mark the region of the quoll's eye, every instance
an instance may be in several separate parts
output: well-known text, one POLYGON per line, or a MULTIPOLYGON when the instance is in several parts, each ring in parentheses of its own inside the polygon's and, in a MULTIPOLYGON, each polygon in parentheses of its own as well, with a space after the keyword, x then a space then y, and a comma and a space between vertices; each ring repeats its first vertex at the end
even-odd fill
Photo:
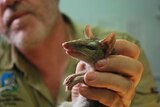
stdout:
POLYGON ((91 46, 86 46, 87 48, 91 50, 95 50, 95 47, 91 46))

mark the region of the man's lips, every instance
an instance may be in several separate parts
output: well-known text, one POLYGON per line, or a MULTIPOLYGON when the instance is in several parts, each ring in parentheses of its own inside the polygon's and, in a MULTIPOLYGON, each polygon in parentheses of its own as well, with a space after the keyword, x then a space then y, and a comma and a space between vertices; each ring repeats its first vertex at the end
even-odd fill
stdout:
POLYGON ((7 24, 8 27, 11 25, 14 20, 24 16, 28 14, 28 12, 16 12, 18 13, 14 13, 11 15, 10 16, 8 21, 7 24))

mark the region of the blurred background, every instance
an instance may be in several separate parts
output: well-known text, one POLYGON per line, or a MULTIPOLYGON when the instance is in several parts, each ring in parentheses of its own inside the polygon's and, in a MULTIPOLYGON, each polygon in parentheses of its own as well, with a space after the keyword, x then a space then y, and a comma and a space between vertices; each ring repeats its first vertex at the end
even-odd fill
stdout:
POLYGON ((84 25, 89 24, 93 26, 99 26, 104 27, 107 29, 126 32, 133 36, 140 41, 143 48, 145 52, 146 53, 152 68, 154 77, 157 82, 157 85, 160 92, 160 0, 61 0, 60 6, 61 10, 61 11, 65 13, 75 21, 79 23, 86 24, 84 25))

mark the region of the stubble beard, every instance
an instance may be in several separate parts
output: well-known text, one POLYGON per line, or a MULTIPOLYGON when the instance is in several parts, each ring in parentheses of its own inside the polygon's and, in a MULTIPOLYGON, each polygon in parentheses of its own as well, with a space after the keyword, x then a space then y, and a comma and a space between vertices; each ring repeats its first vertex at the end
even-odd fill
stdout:
POLYGON ((16 26, 11 27, 10 31, 8 35, 9 35, 8 39, 10 43, 18 48, 23 49, 28 49, 32 48, 41 43, 48 37, 46 36, 49 36, 52 29, 52 25, 53 26, 55 22, 55 18, 52 19, 52 23, 51 21, 49 25, 47 22, 47 24, 42 22, 42 21, 37 20, 34 18, 28 18, 28 21, 21 22, 20 24, 21 25, 16 28, 16 26))

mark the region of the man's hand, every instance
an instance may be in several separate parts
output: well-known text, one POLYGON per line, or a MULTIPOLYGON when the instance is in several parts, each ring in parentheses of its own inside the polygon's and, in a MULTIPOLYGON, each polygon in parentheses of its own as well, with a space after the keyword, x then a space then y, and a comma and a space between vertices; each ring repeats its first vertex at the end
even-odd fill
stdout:
POLYGON ((76 102, 76 99, 79 95, 79 93, 83 96, 89 99, 96 100, 105 105, 111 107, 129 107, 133 98, 135 93, 135 89, 139 82, 143 71, 143 67, 141 63, 137 60, 139 56, 140 52, 139 48, 134 44, 128 41, 124 40, 117 40, 115 45, 116 55, 111 55, 104 59, 100 60, 95 63, 95 67, 96 71, 92 72, 88 72, 89 71, 90 66, 84 63, 85 62, 80 62, 78 63, 76 72, 79 72, 86 71, 85 78, 85 82, 88 86, 83 85, 77 86, 79 85, 74 86, 72 90, 72 100, 76 102))

